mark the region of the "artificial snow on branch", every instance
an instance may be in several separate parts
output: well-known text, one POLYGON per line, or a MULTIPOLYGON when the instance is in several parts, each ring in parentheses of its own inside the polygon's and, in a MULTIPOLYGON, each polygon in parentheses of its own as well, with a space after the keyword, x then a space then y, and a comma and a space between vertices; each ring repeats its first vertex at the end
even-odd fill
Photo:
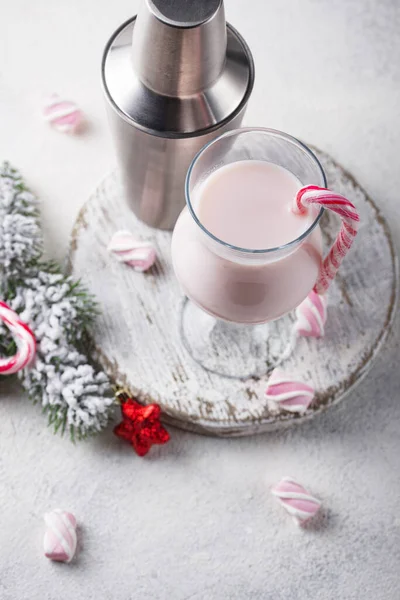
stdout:
MULTIPOLYGON (((0 296, 34 332, 37 344, 37 354, 33 363, 18 373, 20 381, 34 403, 40 403, 48 416, 49 424, 62 433, 68 431, 73 439, 81 439, 98 432, 106 426, 109 420, 114 401, 110 383, 105 373, 96 369, 90 363, 85 353, 86 334, 96 315, 96 303, 80 283, 61 273, 58 265, 43 261, 43 242, 36 199, 26 187, 19 173, 6 163, 0 167, 0 296)), ((15 347, 8 331, 4 326, 0 326, 0 352, 10 356, 15 352, 15 347)))

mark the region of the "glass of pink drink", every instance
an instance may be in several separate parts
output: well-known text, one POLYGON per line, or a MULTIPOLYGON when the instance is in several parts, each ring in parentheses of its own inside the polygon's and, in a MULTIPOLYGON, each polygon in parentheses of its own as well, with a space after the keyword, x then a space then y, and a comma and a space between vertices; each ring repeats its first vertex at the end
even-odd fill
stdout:
POLYGON ((303 186, 311 184, 326 187, 325 175, 318 160, 309 148, 291 136, 275 130, 256 128, 245 128, 224 134, 204 147, 193 160, 186 178, 186 206, 176 224, 172 240, 172 257, 175 273, 187 298, 183 305, 181 317, 182 340, 190 355, 206 369, 226 377, 241 378, 261 375, 274 367, 287 352, 290 345, 292 318, 286 316, 302 302, 312 289, 318 277, 322 261, 322 242, 319 221, 324 209, 315 207, 302 216, 291 211, 297 191, 303 186))

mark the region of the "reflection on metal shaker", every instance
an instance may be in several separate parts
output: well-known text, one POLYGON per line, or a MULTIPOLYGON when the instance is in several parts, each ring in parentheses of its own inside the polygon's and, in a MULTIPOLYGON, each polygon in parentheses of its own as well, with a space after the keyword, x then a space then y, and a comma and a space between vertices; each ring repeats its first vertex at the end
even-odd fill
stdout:
POLYGON ((148 225, 163 229, 172 229, 185 203, 184 186, 186 172, 195 154, 209 141, 225 131, 239 127, 254 84, 254 66, 250 50, 238 32, 225 21, 223 0, 142 0, 138 15, 122 25, 111 37, 105 48, 102 65, 102 79, 109 119, 127 200, 134 213, 148 225))

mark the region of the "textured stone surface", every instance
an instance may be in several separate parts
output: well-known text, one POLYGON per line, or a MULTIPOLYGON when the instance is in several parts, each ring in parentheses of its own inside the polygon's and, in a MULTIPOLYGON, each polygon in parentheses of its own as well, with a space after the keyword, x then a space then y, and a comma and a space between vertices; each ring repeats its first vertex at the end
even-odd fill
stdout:
MULTIPOLYGON (((0 383, 0 600, 98 600, 215 600, 282 600, 295 599, 398 600, 400 557, 400 515, 399 440, 400 415, 398 365, 400 330, 399 321, 368 376, 345 403, 297 429, 250 438, 222 441, 173 430, 171 443, 141 460, 110 434, 76 447, 46 431, 40 411, 27 403, 18 386, 0 383), (319 529, 303 532, 293 527, 291 520, 269 495, 267 488, 286 474, 297 478, 323 501, 328 512, 319 529), (81 550, 70 565, 53 565, 42 556, 43 512, 58 506, 72 511, 82 525, 81 550)), ((397 244, 400 240, 399 108, 400 104, 400 14, 397 0, 350 0, 346 2, 279 0, 245 2, 226 0, 227 18, 245 34, 255 54, 258 78, 246 122, 283 129, 325 150, 350 170, 380 206, 391 224, 397 244)), ((114 164, 99 87, 99 62, 102 45, 110 32, 135 11, 135 2, 59 2, 18 0, 1 6, 3 28, 0 38, 0 154, 18 165, 42 199, 49 254, 64 258, 71 226, 82 203, 114 164), (41 95, 50 91, 68 95, 90 114, 91 126, 82 137, 68 138, 46 127, 40 119, 41 95)))

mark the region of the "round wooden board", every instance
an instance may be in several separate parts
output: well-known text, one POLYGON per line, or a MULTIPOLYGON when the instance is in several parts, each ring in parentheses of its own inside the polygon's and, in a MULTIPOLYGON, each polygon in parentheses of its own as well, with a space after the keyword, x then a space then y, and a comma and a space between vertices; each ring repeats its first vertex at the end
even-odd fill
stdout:
MULTIPOLYGON (((200 433, 222 436, 248 435, 303 421, 313 416, 342 399, 367 371, 386 338, 395 312, 398 284, 397 260, 388 226, 378 208, 352 177, 326 154, 317 152, 326 172, 330 187, 353 201, 360 210, 362 226, 352 250, 342 266, 340 275, 330 289, 328 315, 325 338, 319 340, 308 338, 300 339, 292 356, 284 365, 286 371, 299 373, 304 380, 312 382, 317 391, 314 402, 305 415, 270 411, 264 398, 267 377, 242 381, 225 379, 205 371, 188 356, 179 336, 179 318, 182 295, 172 269, 170 254, 171 233, 152 229, 138 221, 125 204, 116 173, 107 176, 84 206, 73 230, 69 260, 70 272, 83 282, 99 302, 101 311, 92 334, 96 357, 104 369, 115 383, 126 388, 143 403, 157 402, 161 405, 165 422, 200 433), (158 261, 149 273, 142 274, 125 265, 117 263, 106 249, 113 232, 127 228, 140 239, 152 240, 157 249, 158 261)), ((325 214, 322 227, 326 244, 331 243, 338 229, 336 217, 325 214)))

